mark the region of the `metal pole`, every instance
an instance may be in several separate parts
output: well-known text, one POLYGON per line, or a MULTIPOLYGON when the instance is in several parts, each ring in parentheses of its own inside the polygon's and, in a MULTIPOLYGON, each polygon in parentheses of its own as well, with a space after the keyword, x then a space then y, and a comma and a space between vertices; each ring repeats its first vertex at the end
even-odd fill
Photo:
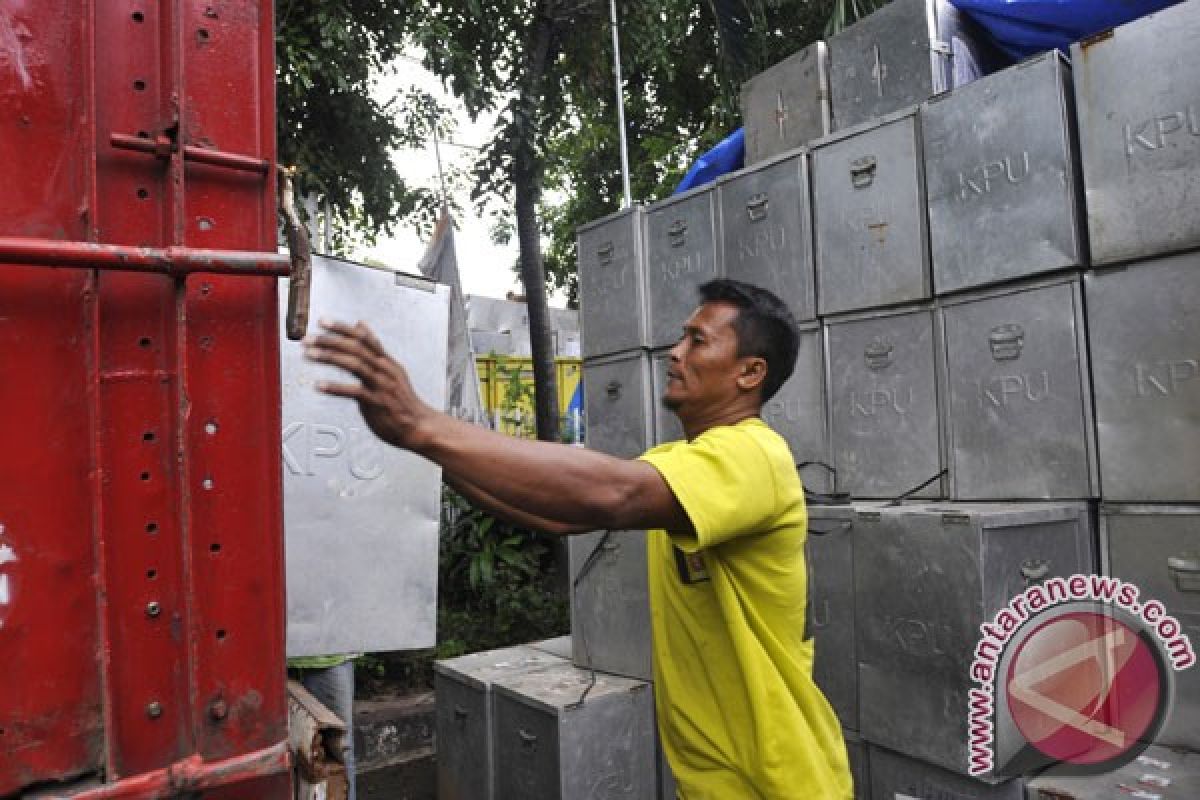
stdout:
POLYGON ((632 205, 632 198, 627 146, 623 93, 623 80, 621 70, 616 0, 610 0, 610 11, 613 45, 614 65, 620 146, 620 151, 624 198, 623 207, 627 208, 632 205))

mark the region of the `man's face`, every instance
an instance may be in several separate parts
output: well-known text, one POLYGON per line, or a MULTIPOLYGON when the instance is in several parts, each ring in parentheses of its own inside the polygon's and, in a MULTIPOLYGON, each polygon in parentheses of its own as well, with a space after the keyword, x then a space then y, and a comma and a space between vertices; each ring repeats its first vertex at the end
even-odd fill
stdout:
POLYGON ((683 335, 670 351, 667 367, 667 378, 662 400, 663 406, 681 415, 693 414, 698 410, 721 407, 735 399, 739 393, 737 378, 741 370, 737 336, 733 324, 739 313, 738 307, 722 302, 702 304, 684 324, 683 335))

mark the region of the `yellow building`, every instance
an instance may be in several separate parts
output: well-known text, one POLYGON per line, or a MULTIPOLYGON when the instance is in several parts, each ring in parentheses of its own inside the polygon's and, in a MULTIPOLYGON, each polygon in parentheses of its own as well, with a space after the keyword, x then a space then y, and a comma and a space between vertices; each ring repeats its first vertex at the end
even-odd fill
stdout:
MULTIPOLYGON (((484 406, 497 431, 532 439, 536 437, 532 358, 519 356, 489 354, 476 356, 476 366, 484 406)), ((556 372, 560 419, 560 436, 565 441, 577 442, 582 440, 582 368, 580 358, 559 356, 556 360, 556 372)))

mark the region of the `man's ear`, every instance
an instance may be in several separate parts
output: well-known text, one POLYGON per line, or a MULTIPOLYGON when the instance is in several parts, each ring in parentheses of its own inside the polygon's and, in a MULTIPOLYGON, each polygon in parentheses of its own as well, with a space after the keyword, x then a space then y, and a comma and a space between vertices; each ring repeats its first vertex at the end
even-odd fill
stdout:
POLYGON ((761 357, 751 357, 743 358, 737 380, 739 389, 749 392, 761 387, 765 381, 767 373, 767 362, 761 357))

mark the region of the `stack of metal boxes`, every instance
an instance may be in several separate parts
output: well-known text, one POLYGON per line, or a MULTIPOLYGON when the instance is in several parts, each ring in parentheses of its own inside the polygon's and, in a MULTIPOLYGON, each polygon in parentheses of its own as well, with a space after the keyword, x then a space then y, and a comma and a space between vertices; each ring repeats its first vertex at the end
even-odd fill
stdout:
MULTIPOLYGON (((968 83, 996 58, 945 2, 898 0, 874 16, 758 76, 743 88, 748 167, 711 185, 645 208, 628 210, 580 229, 579 246, 589 445, 624 457, 682 436, 677 419, 657 406, 669 351, 704 279, 723 275, 767 286, 788 301, 804 331, 796 373, 763 414, 788 440, 799 463, 808 489, 849 494, 847 504, 810 506, 808 629, 818 641, 814 673, 845 728, 860 797, 1022 798, 1024 782, 968 777, 967 690, 979 628, 1026 588, 1054 577, 1101 570, 1134 583, 1166 605, 1195 643, 1200 640, 1200 356, 1200 205, 1188 199, 1200 179, 1200 72, 1188 49, 1200 34, 1200 4, 1192 0, 1074 49, 1071 61, 1050 52, 968 83)), ((574 602, 575 663, 649 680, 643 546, 616 535, 577 540, 572 565, 580 574, 574 602)), ((1160 743, 1200 750, 1200 670, 1181 673, 1160 743)))

